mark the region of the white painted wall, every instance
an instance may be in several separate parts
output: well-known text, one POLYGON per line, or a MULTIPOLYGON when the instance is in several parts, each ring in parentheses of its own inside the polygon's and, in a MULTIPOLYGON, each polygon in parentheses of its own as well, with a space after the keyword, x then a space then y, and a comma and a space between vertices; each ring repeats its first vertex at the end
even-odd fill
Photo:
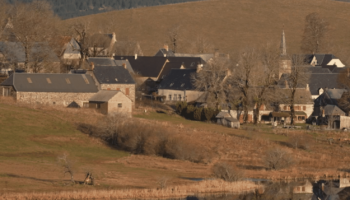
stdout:
POLYGON ((333 59, 326 65, 336 65, 336 66, 341 68, 346 66, 338 59, 333 59))
POLYGON ((166 96, 166 101, 183 101, 183 98, 186 94, 186 102, 189 102, 197 100, 204 92, 191 90, 185 90, 187 91, 181 90, 174 90, 162 89, 158 89, 158 95, 165 96, 166 96), (171 100, 169 99, 169 95, 171 95, 171 100), (181 99, 179 99, 179 95, 181 95, 181 99), (177 98, 175 100, 175 94, 177 98))

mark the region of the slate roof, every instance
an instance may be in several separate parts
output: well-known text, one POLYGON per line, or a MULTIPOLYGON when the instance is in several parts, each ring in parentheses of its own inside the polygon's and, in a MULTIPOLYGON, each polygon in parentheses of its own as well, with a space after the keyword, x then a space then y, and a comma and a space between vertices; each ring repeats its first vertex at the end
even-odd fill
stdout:
POLYGON ((333 59, 338 59, 337 57, 332 54, 307 54, 303 55, 305 56, 305 61, 307 64, 311 64, 311 62, 315 56, 317 61, 316 66, 320 66, 324 67, 327 66, 328 63, 333 59))
POLYGON ((105 90, 100 90, 97 94, 93 95, 89 100, 89 102, 107 102, 117 94, 121 91, 114 91, 116 90, 111 91, 105 90))
POLYGON ((342 96, 345 91, 346 93, 346 89, 327 89, 323 92, 326 92, 329 96, 330 98, 335 99, 340 99, 342 96))
POLYGON ((175 57, 199 57, 201 58, 206 62, 215 56, 213 55, 215 54, 193 54, 179 53, 175 53, 175 57))
POLYGON ((166 76, 160 84, 158 88, 161 89, 180 90, 195 90, 192 79, 192 74, 194 74, 196 73, 196 69, 172 69, 168 75, 169 76, 166 76))
POLYGON ((308 72, 311 73, 331 73, 331 72, 328 68, 324 68, 317 66, 308 66, 306 67, 308 72))
POLYGON ((161 57, 140 56, 138 56, 136 60, 134 56, 114 56, 115 61, 116 60, 128 60, 132 68, 135 73, 145 77, 158 77, 159 74, 161 70, 165 64, 167 58, 161 57))
MULTIPOLYGON (((296 89, 295 96, 294 95, 295 99, 294 97, 295 104, 304 104, 313 103, 312 99, 311 98, 311 93, 305 89, 296 89)), ((291 94, 291 90, 289 89, 277 89, 276 92, 280 98, 279 99, 280 103, 289 103, 289 98, 291 94)))
POLYGON ((345 116, 345 112, 341 110, 338 106, 334 105, 327 105, 324 107, 325 115, 340 115, 345 116))
POLYGON ((231 115, 227 112, 222 111, 219 113, 218 114, 216 117, 217 118, 222 118, 231 117, 231 115))
POLYGON ((157 57, 174 57, 175 55, 173 51, 169 49, 170 50, 164 49, 166 48, 162 48, 154 55, 157 57))
POLYGON ((116 63, 115 63, 113 58, 107 57, 89 57, 88 60, 89 63, 93 63, 96 66, 117 66, 116 63))
POLYGON ((312 73, 314 74, 310 74, 310 77, 308 82, 311 94, 314 95, 318 95, 319 93, 319 89, 322 88, 338 88, 338 82, 337 84, 338 74, 336 73, 328 73, 330 74, 324 73, 312 73))
POLYGON ((135 82, 128 70, 121 66, 95 66, 93 73, 95 77, 100 84, 135 84, 135 82))
MULTIPOLYGON (((7 55, 8 60, 12 62, 25 62, 25 53, 24 48, 22 44, 18 42, 0 42, 0 52, 6 55, 7 55)), ((57 56, 48 45, 49 44, 43 43, 36 43, 32 46, 31 50, 31 54, 29 58, 29 61, 33 61, 33 58, 36 53, 46 53, 47 58, 46 60, 54 62, 60 62, 59 58, 57 56)))
POLYGON ((182 58, 184 57, 178 58, 173 57, 168 59, 170 61, 165 64, 165 65, 159 76, 160 79, 163 79, 170 73, 171 69, 179 69, 182 67, 184 67, 186 69, 196 69, 198 65, 198 64, 202 64, 205 62, 200 58, 182 58))
POLYGON ((77 93, 94 93, 98 91, 97 87, 94 80, 90 75, 80 74, 36 74, 18 73, 14 73, 6 80, 0 86, 13 86, 16 91, 21 92, 54 92, 77 93))

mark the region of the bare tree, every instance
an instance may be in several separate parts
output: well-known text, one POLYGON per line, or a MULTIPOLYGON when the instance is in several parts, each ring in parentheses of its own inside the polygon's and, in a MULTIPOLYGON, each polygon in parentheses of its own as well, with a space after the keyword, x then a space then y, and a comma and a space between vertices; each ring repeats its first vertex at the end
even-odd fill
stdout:
POLYGON ((225 59, 215 58, 210 62, 209 62, 197 73, 192 76, 193 81, 194 85, 197 90, 207 92, 207 102, 209 107, 213 107, 214 105, 217 110, 219 107, 220 103, 225 102, 227 97, 226 93, 228 89, 228 85, 226 81, 230 74, 230 70, 231 66, 229 61, 225 59))
POLYGON ((168 34, 169 41, 171 48, 172 46, 172 50, 175 54, 177 51, 179 46, 180 36, 181 29, 181 25, 175 25, 169 29, 168 34))
POLYGON ((238 181, 242 179, 244 175, 243 174, 241 170, 236 169, 232 166, 226 163, 216 163, 213 167, 213 169, 212 170, 215 177, 222 179, 226 181, 231 182, 238 181))
POLYGON ((72 162, 68 159, 68 155, 65 153, 60 157, 58 157, 58 161, 59 165, 63 168, 64 172, 64 174, 69 174, 72 182, 75 183, 74 178, 74 173, 73 166, 72 162))
POLYGON ((2 40, 2 41, 7 39, 7 34, 5 29, 10 28, 7 26, 10 26, 7 12, 10 10, 10 6, 7 2, 6 0, 0 0, 0 40, 2 40))
POLYGON ((300 102, 295 102, 299 100, 297 99, 296 98, 297 90, 301 88, 306 88, 307 83, 308 85, 309 74, 306 68, 303 66, 305 61, 304 62, 305 57, 301 55, 296 55, 292 57, 292 62, 291 73, 286 75, 284 78, 287 89, 289 89, 289 93, 287 101, 290 107, 291 120, 291 124, 294 124, 295 112, 295 104, 300 102))
POLYGON ((307 15, 305 19, 305 26, 303 35, 302 39, 301 50, 305 53, 318 53, 323 50, 324 49, 322 49, 326 42, 326 38, 325 37, 328 30, 328 22, 327 22, 317 13, 312 13, 308 15, 307 15))
POLYGON ((267 151, 264 160, 265 164, 268 168, 273 170, 277 170, 289 167, 290 166, 294 163, 294 160, 291 154, 284 150, 279 148, 274 148, 267 151))
POLYGON ((110 49, 111 43, 111 38, 110 38, 105 34, 97 33, 87 37, 87 45, 89 50, 88 51, 90 57, 104 56, 108 56, 108 50, 110 49))
POLYGON ((248 108, 251 104, 251 100, 254 75, 254 72, 257 68, 259 62, 258 61, 259 54, 257 48, 251 47, 253 48, 247 48, 242 51, 239 55, 238 62, 234 69, 233 75, 230 79, 229 84, 231 84, 236 91, 234 92, 236 97, 234 98, 242 100, 240 102, 243 107, 243 113, 244 111, 243 119, 245 123, 248 121, 248 108))
POLYGON ((197 54, 197 53, 201 54, 213 52, 213 45, 209 40, 208 38, 207 38, 203 35, 200 34, 196 36, 196 37, 191 43, 189 51, 192 53, 197 54))
POLYGON ((252 83, 253 81, 252 95, 252 99, 255 105, 254 114, 253 118, 254 124, 257 124, 258 122, 260 111, 260 107, 264 104, 266 104, 276 100, 275 90, 273 89, 276 84, 278 80, 279 64, 280 54, 279 56, 278 46, 274 45, 268 43, 261 49, 259 57, 259 67, 254 68, 252 83))
POLYGON ((50 4, 44 1, 34 1, 31 3, 22 3, 16 2, 12 7, 9 13, 9 17, 11 20, 12 26, 9 31, 15 37, 16 41, 22 44, 24 49, 25 57, 25 68, 30 69, 30 64, 29 66, 31 52, 33 49, 33 45, 45 42, 49 44, 49 45, 54 43, 53 41, 58 37, 54 37, 58 31, 56 26, 59 20, 54 14, 50 4))
POLYGON ((79 46, 79 49, 74 48, 73 51, 78 51, 80 54, 79 64, 79 68, 82 68, 89 54, 88 35, 89 30, 90 32, 90 21, 83 21, 85 22, 74 23, 72 27, 75 33, 75 37, 77 42, 79 46))

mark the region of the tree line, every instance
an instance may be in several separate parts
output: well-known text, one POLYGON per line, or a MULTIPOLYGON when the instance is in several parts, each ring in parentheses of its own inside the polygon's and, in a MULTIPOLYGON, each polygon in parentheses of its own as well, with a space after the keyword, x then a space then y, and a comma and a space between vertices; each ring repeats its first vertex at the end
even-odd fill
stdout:
MULTIPOLYGON (((52 7, 56 15, 57 15, 62 19, 66 19, 81 16, 93 14, 114 10, 130 9, 132 8, 153 6, 169 4, 180 3, 194 1, 199 1, 197 0, 48 0, 52 7)), ((33 2, 33 0, 20 0, 20 2, 29 3, 33 2)), ((8 0, 8 2, 13 3, 16 1, 14 0, 8 0)))

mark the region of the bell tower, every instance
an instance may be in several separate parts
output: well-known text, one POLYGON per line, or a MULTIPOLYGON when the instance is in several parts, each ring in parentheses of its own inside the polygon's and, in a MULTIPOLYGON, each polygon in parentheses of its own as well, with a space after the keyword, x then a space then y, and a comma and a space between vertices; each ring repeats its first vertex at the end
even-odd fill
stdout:
POLYGON ((291 67, 292 65, 291 60, 288 56, 287 54, 286 43, 284 30, 283 29, 282 35, 280 47, 280 53, 279 70, 279 78, 285 73, 291 73, 291 67))

